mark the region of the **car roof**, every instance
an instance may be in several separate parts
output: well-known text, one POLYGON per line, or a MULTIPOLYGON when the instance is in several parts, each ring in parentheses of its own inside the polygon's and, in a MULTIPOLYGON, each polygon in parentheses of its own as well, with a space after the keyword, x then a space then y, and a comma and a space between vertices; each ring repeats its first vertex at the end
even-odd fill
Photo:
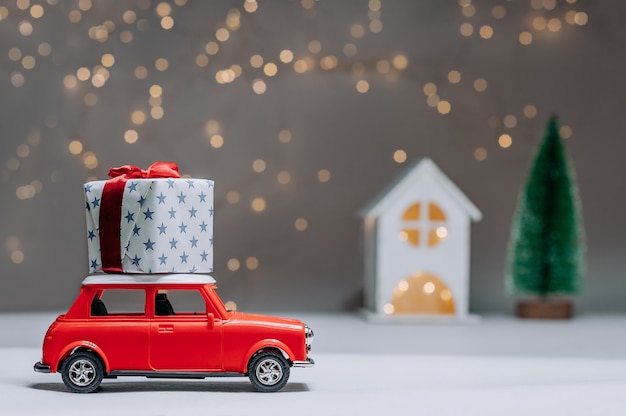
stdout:
POLYGON ((127 284, 131 285, 160 284, 211 284, 216 283, 215 279, 209 275, 197 274, 94 274, 86 277, 82 282, 83 285, 109 285, 127 284))

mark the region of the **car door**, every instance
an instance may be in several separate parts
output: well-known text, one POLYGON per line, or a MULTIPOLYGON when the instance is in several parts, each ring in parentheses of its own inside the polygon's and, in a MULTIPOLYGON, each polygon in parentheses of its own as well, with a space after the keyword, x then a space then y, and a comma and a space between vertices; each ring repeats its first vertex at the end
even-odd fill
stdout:
POLYGON ((214 318, 212 307, 207 307, 206 300, 198 288, 182 289, 157 289, 151 294, 153 302, 150 330, 150 364, 152 369, 156 371, 220 371, 222 367, 222 328, 220 320, 214 318))

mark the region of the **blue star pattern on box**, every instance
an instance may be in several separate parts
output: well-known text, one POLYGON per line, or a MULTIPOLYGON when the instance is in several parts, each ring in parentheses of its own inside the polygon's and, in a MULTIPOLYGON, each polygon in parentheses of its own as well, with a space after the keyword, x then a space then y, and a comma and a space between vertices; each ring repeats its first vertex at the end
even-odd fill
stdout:
MULTIPOLYGON (((129 179, 124 189, 121 211, 120 256, 124 272, 131 273, 211 273, 213 269, 213 181, 204 179, 170 178, 168 179, 129 179)), ((102 194, 106 181, 95 181, 84 184, 87 231, 87 238, 90 273, 102 272, 102 266, 99 235, 99 217, 101 206, 102 194)))

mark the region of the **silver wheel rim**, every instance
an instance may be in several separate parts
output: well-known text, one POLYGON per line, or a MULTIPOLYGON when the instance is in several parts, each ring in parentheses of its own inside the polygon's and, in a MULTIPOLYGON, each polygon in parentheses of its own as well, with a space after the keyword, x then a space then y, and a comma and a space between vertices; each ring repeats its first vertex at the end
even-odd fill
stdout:
POLYGON ((85 359, 81 359, 76 361, 70 366, 69 371, 69 379, 74 385, 83 387, 87 386, 95 379, 96 375, 96 371, 94 367, 93 363, 85 359))
POLYGON ((271 358, 267 358, 260 362, 256 369, 256 377, 263 385, 270 386, 277 384, 281 380, 283 376, 283 371, 282 367, 278 361, 271 358))

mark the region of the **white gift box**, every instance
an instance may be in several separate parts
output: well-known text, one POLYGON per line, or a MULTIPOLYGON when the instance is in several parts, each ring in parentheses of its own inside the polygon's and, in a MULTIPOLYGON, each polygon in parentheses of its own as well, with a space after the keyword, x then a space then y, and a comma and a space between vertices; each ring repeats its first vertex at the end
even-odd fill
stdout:
POLYGON ((103 256, 101 250, 119 251, 119 262, 123 273, 209 273, 213 271, 213 214, 214 210, 213 181, 204 179, 172 178, 150 178, 148 179, 128 179, 124 186, 121 207, 108 207, 104 209, 119 209, 121 216, 119 227, 109 226, 108 235, 119 232, 119 244, 107 244, 105 238, 105 247, 101 247, 100 219, 102 197, 106 181, 92 181, 84 185, 86 208, 87 240, 90 274, 109 270, 102 263, 103 256))

